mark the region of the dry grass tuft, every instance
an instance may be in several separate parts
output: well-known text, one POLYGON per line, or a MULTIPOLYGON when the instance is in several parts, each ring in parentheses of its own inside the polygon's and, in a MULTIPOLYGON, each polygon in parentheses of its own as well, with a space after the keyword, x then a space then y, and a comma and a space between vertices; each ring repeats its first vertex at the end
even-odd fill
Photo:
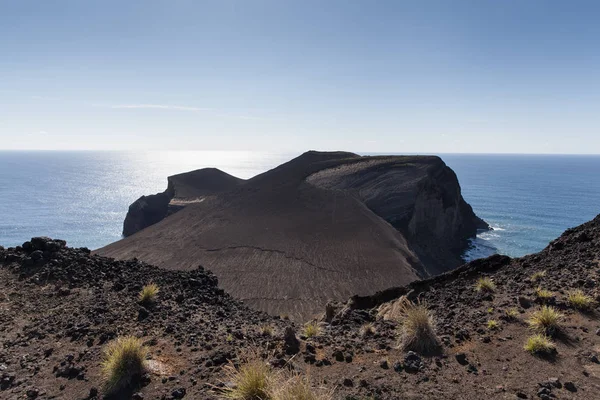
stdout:
POLYGON ((556 348, 555 344, 546 336, 542 334, 536 334, 528 338, 526 344, 524 345, 524 349, 529 352, 535 355, 545 355, 551 354, 555 352, 556 348))
POLYGON ((240 400, 273 400, 270 391, 275 377, 272 369, 262 358, 255 354, 247 358, 238 368, 231 362, 224 368, 227 385, 223 393, 223 397, 227 399, 240 400))
POLYGON ((309 374, 303 375, 293 372, 282 370, 275 371, 260 355, 259 350, 250 350, 247 356, 241 358, 241 365, 237 366, 231 362, 224 368, 225 380, 224 378, 225 387, 220 394, 220 398, 236 400, 333 400, 333 391, 321 387, 317 387, 312 384, 309 374))
POLYGON ((401 315, 401 310, 403 307, 403 302, 406 297, 402 297, 394 301, 388 302, 383 304, 378 307, 377 317, 386 320, 396 321, 400 319, 401 315))
POLYGON ((309 322, 304 325, 304 329, 303 333, 307 338, 311 338, 319 335, 321 330, 319 325, 315 322, 309 322))
POLYGON ((140 377, 145 368, 145 361, 149 350, 143 345, 139 338, 128 336, 119 338, 108 344, 104 352, 104 359, 101 366, 106 388, 108 392, 114 392, 129 386, 135 379, 140 377))
POLYGON ((150 304, 154 302, 159 291, 159 286, 154 283, 150 283, 150 284, 145 285, 140 292, 138 297, 141 304, 150 304))
POLYGON ((545 305, 538 310, 533 313, 528 321, 531 328, 541 333, 552 336, 560 327, 560 322, 564 316, 560 312, 553 307, 545 305))
POLYGON ((519 315, 519 311, 515 308, 510 308, 512 309, 507 309, 505 312, 506 318, 509 320, 513 320, 513 321, 517 319, 519 315))
POLYGON ((280 382, 278 382, 277 387, 273 390, 271 400, 333 400, 333 391, 320 387, 315 387, 312 383, 309 375, 292 374, 292 375, 286 378, 282 378, 280 382))
POLYGON ((479 292, 489 293, 493 293, 495 291, 496 287, 494 283, 490 278, 486 277, 483 277, 478 279, 475 285, 475 290, 479 292))
POLYGON ((546 271, 544 270, 542 271, 538 271, 532 274, 530 278, 530 279, 532 282, 536 282, 542 279, 542 278, 546 276, 546 271))
POLYGON ((573 307, 579 310, 585 311, 589 311, 594 305, 594 299, 590 296, 586 295, 583 291, 578 289, 568 293, 567 302, 573 307))
POLYGON ((419 353, 424 354, 432 353, 439 349, 440 344, 435 331, 435 327, 434 318, 430 310, 427 308, 425 303, 413 303, 403 296, 399 310, 400 314, 399 322, 401 326, 400 347, 406 350, 412 350, 419 353))
POLYGON ((495 320, 488 320, 487 322, 487 326, 488 330, 497 330, 499 327, 499 323, 495 320))
POLYGON ((274 330, 272 326, 270 325, 264 325, 260 327, 260 334, 263 336, 273 336, 274 330))
POLYGON ((548 301, 554 297, 554 295, 551 291, 537 287, 535 291, 535 295, 537 299, 544 302, 548 301))
POLYGON ((365 337, 374 335, 376 332, 376 330, 373 324, 374 323, 367 323, 363 325, 362 325, 359 331, 360 336, 365 337))

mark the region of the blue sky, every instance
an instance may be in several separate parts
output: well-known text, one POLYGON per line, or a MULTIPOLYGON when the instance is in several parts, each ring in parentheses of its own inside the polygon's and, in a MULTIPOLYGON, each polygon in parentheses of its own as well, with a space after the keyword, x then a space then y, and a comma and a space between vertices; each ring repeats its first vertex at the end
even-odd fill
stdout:
POLYGON ((271 150, 339 149, 362 152, 600 153, 600 3, 592 1, 473 1, 291 1, 285 0, 145 1, 0 1, 0 149, 102 149, 271 150))

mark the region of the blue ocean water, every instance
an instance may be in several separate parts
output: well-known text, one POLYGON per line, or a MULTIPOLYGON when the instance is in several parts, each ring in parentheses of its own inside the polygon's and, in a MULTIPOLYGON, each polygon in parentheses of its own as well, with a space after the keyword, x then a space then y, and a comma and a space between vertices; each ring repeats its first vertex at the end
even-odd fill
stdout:
MULTIPOLYGON (((129 204, 142 195, 160 192, 167 188, 166 176, 204 167, 216 167, 241 178, 248 178, 281 164, 298 154, 283 153, 202 151, 198 152, 0 152, 0 245, 15 246, 34 236, 44 235, 67 240, 70 246, 83 246, 95 249, 121 238, 122 224, 129 204)), ((473 242, 474 247, 465 255, 472 259, 496 253, 519 256, 539 251, 566 229, 589 220, 600 212, 600 156, 483 155, 444 154, 440 156, 458 175, 465 199, 473 206, 475 212, 494 227, 493 231, 481 233, 473 242)))
POLYGON ((590 220, 600 213, 600 156, 544 155, 463 155, 448 154, 440 156, 456 172, 461 185, 463 196, 473 207, 476 213, 492 226, 495 230, 482 233, 473 241, 474 248, 466 254, 468 260, 498 253, 515 257, 533 253, 541 250, 568 228, 573 227, 590 220))

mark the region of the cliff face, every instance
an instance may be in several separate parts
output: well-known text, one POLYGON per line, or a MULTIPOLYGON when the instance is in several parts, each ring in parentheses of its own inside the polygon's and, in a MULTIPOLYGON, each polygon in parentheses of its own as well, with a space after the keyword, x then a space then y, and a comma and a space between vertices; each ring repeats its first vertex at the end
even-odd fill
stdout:
MULTIPOLYGON (((170 269, 190 269, 202 263, 218 276, 224 289, 252 306, 274 314, 284 312, 303 318, 311 315, 330 299, 340 299, 357 294, 365 295, 396 285, 400 285, 456 267, 462 263, 459 254, 465 247, 467 237, 474 235, 477 228, 486 226, 463 201, 455 174, 437 157, 363 157, 350 153, 309 152, 272 170, 246 181, 229 179, 223 184, 225 174, 220 172, 184 174, 170 179, 168 208, 185 206, 182 210, 125 239, 98 250, 99 254, 122 259, 134 257, 170 269), (210 185, 203 181, 208 176, 219 185, 210 185), (186 192, 180 191, 185 181, 186 192)), ((164 213, 164 198, 160 204, 164 213)), ((156 221, 150 217, 143 221, 156 221)))

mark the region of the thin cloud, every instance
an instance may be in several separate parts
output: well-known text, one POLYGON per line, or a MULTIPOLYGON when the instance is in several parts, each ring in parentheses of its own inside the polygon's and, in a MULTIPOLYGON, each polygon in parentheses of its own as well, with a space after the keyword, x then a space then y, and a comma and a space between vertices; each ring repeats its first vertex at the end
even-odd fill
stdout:
POLYGON ((229 112, 225 110, 215 108, 203 107, 199 107, 180 105, 154 104, 123 104, 111 105, 91 104, 96 107, 107 107, 113 109, 118 109, 141 110, 145 109, 150 110, 172 110, 177 111, 200 112, 209 112, 216 117, 241 119, 246 120, 255 120, 259 121, 264 120, 268 120, 268 118, 245 114, 239 114, 236 112, 229 112))
POLYGON ((117 109, 156 109, 169 110, 188 111, 197 112, 210 111, 214 110, 210 108, 204 108, 187 106, 175 105, 150 104, 123 104, 121 105, 116 105, 110 106, 110 108, 117 109))

